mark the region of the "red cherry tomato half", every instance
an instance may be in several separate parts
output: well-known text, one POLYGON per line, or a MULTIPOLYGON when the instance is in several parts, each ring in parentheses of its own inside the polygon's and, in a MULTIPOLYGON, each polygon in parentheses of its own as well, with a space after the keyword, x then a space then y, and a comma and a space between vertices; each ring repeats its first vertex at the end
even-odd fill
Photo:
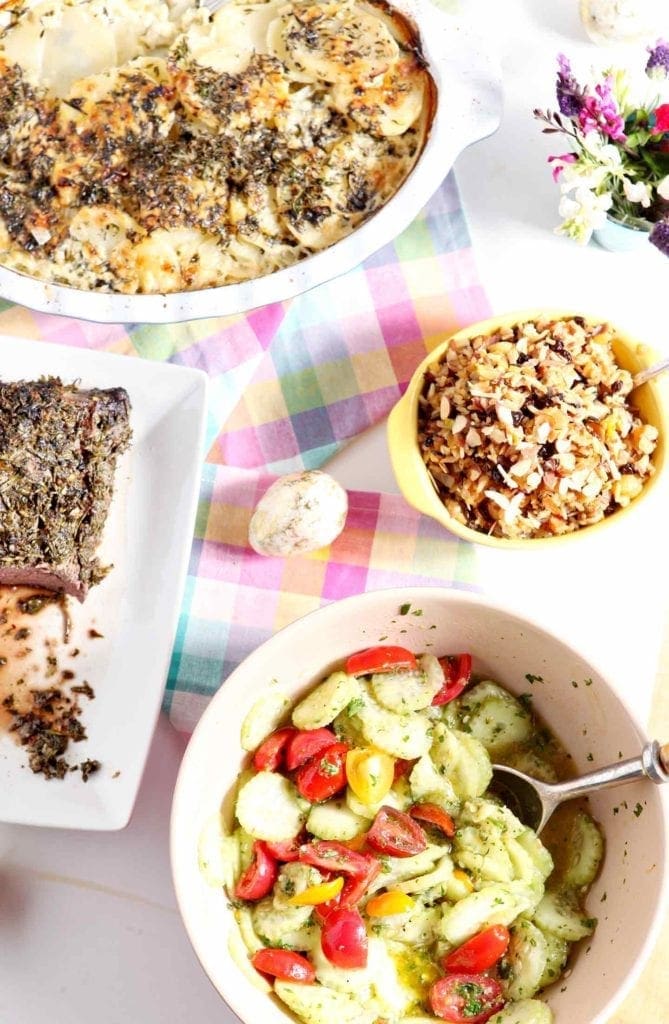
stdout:
POLYGON ((347 674, 357 676, 389 671, 394 671, 398 669, 417 669, 417 661, 415 655, 410 651, 404 648, 396 646, 378 646, 355 653, 348 658, 345 668, 347 674))
POLYGON ((439 662, 444 672, 445 681, 443 687, 436 695, 432 701, 432 706, 440 706, 453 700, 461 694, 470 680, 472 667, 472 656, 466 653, 440 658, 439 662))
POLYGON ((265 771, 274 772, 279 770, 285 750, 289 742, 298 731, 293 728, 285 728, 276 731, 266 738, 257 749, 253 758, 253 766, 257 772, 265 771))
POLYGON ((456 827, 452 817, 444 809, 437 805, 432 803, 427 802, 414 804, 409 810, 409 815, 414 819, 428 823, 440 829, 449 838, 455 835, 456 827))
POLYGON ((415 764, 415 760, 396 759, 394 767, 394 781, 396 782, 407 775, 411 770, 415 764))
POLYGON ((278 872, 278 866, 276 860, 271 856, 263 842, 255 841, 253 845, 253 856, 252 861, 239 880, 235 888, 235 896, 239 899, 254 901, 262 899, 271 891, 277 878, 278 872))
POLYGON ((368 855, 355 852, 346 847, 343 843, 337 841, 321 840, 304 845, 300 849, 299 857, 300 861, 325 871, 336 873, 341 873, 359 878, 365 877, 370 869, 370 862, 376 860, 368 855))
POLYGON ((345 762, 349 747, 343 743, 334 743, 297 770, 295 782, 300 793, 304 798, 313 803, 323 802, 333 796, 346 786, 346 779, 345 762))
POLYGON ((346 908, 332 910, 324 921, 321 934, 321 947, 326 958, 337 967, 346 968, 363 968, 367 965, 368 945, 367 936, 363 919, 357 910, 346 908))
POLYGON ((265 841, 266 850, 278 861, 285 863, 297 861, 299 857, 300 848, 305 839, 302 833, 289 840, 273 842, 265 841))
POLYGON ((367 837, 368 844, 381 853, 397 857, 406 857, 413 856, 425 850, 428 844, 424 831, 409 815, 392 807, 384 806, 378 811, 367 837))
POLYGON ((332 731, 326 728, 321 728, 314 730, 293 730, 294 734, 288 742, 285 755, 285 766, 288 771, 292 771, 298 768, 337 742, 337 738, 332 731))
POLYGON ((378 860, 374 857, 367 855, 368 864, 365 873, 360 875, 352 875, 347 878, 339 898, 340 906, 354 907, 365 894, 368 888, 381 871, 381 865, 378 860))
POLYGON ((445 957, 443 963, 445 971, 475 974, 488 970, 496 964, 507 950, 510 940, 509 929, 502 925, 496 925, 488 928, 473 937, 445 957))
POLYGON ((367 856, 368 864, 367 869, 364 874, 347 876, 342 890, 335 899, 314 907, 314 912, 318 920, 322 923, 333 910, 344 907, 354 908, 365 894, 368 888, 380 872, 381 866, 379 862, 375 857, 367 856))
POLYGON ((504 999, 501 986, 497 980, 482 974, 460 974, 449 975, 432 984, 429 995, 430 1004, 435 1015, 452 1024, 483 1024, 504 1006, 504 999))
POLYGON ((312 984, 315 980, 315 970, 309 961, 301 954, 285 950, 270 948, 258 950, 251 958, 251 963, 256 969, 264 974, 284 980, 302 984, 312 984))

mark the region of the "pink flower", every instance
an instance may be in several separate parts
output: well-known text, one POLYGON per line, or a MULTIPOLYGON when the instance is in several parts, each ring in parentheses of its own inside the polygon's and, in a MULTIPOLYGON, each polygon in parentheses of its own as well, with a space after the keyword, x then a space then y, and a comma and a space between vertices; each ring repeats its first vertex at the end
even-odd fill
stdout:
POLYGON ((656 108, 654 112, 655 124, 652 130, 654 134, 663 134, 669 132, 669 102, 656 108))
POLYGON ((568 153, 557 156, 548 156, 548 163, 555 163, 555 165, 552 169, 552 174, 554 182, 558 182, 560 175, 563 171, 565 166, 567 165, 576 163, 578 158, 576 154, 572 153, 568 153))
POLYGON ((609 76, 604 83, 595 87, 595 95, 589 94, 585 96, 582 108, 579 114, 579 124, 585 135, 596 130, 601 132, 614 141, 623 142, 627 139, 624 132, 624 121, 620 114, 612 93, 612 80, 609 76))

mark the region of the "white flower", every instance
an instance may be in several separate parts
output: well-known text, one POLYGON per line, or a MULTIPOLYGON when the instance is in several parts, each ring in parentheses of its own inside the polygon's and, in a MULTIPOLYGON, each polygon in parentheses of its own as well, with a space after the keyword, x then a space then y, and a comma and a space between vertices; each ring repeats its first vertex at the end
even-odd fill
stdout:
POLYGON ((606 220, 606 213, 612 205, 612 196, 609 192, 599 195, 587 188, 578 187, 572 195, 564 195, 560 201, 559 212, 564 219, 562 225, 557 229, 559 234, 565 234, 584 245, 590 240, 593 230, 602 226, 606 220))
POLYGON ((583 138, 582 143, 584 150, 600 164, 606 168, 609 172, 614 173, 621 167, 622 161, 621 153, 618 147, 606 142, 598 132, 591 132, 583 138))
POLYGON ((626 178, 623 178, 623 188, 626 198, 633 203, 639 203, 642 207, 647 208, 651 205, 652 195, 651 190, 648 185, 642 182, 633 182, 626 178))
POLYGON ((667 175, 657 184, 656 189, 659 196, 664 200, 669 201, 669 175, 667 175))

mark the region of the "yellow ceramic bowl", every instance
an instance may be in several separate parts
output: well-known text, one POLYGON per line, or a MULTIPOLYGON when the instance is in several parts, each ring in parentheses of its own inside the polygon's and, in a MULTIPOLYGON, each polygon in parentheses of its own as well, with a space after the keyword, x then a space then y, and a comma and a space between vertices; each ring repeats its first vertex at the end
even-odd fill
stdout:
MULTIPOLYGON (((634 403, 644 420, 658 428, 659 438, 653 458, 656 472, 646 484, 640 495, 628 506, 619 510, 597 523, 566 534, 532 539, 512 539, 493 537, 464 525, 448 513, 423 462, 417 439, 417 422, 418 400, 423 384, 424 374, 430 364, 441 359, 453 339, 471 338, 542 317, 565 319, 580 315, 574 311, 531 310, 512 313, 482 321, 446 338, 433 349, 416 370, 404 395, 391 412, 388 423, 388 439, 392 467, 401 492, 410 505, 439 522, 450 531, 465 540, 497 548, 534 548, 590 534, 620 520, 636 507, 658 483, 665 465, 667 438, 669 434, 669 387, 666 376, 660 376, 638 388, 634 393, 634 403)), ((634 338, 615 329, 613 348, 616 359, 623 368, 635 373, 655 363, 659 358, 656 352, 634 338)), ((607 322, 605 318, 583 315, 585 322, 593 324, 607 322)))

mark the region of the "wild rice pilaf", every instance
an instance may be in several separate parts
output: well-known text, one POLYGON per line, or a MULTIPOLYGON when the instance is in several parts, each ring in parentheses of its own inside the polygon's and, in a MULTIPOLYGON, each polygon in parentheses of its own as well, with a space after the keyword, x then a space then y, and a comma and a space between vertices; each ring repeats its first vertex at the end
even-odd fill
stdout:
POLYGON ((509 538, 538 537, 566 533, 596 522, 635 499, 654 470, 651 458, 657 443, 657 428, 643 422, 629 401, 632 375, 617 364, 611 345, 614 333, 610 325, 586 323, 581 317, 563 320, 536 320, 490 334, 452 342, 441 362, 432 363, 427 372, 418 410, 418 437, 421 454, 445 506, 451 516, 478 531, 509 538))

